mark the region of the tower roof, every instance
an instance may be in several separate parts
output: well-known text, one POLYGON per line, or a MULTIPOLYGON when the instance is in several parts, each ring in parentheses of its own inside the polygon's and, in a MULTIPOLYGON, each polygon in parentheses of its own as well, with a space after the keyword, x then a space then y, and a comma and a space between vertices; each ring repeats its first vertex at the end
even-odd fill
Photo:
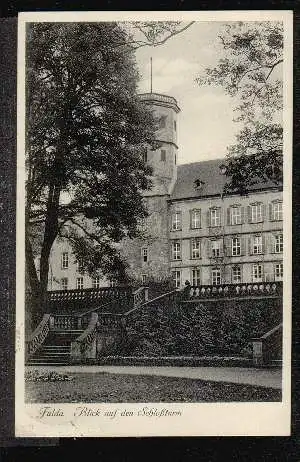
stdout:
POLYGON ((160 106, 168 107, 173 109, 176 113, 180 112, 180 109, 175 98, 170 96, 156 93, 142 93, 144 94, 139 94, 138 97, 147 104, 154 104, 160 106))

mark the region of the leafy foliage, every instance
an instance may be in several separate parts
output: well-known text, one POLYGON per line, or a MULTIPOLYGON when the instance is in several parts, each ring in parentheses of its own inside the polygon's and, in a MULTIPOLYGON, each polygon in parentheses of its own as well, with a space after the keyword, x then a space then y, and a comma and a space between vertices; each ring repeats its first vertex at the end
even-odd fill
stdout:
POLYGON ((213 337, 212 324, 212 318, 209 312, 201 303, 186 314, 181 311, 175 311, 170 315, 158 305, 140 313, 137 319, 127 327, 127 338, 125 346, 122 346, 122 354, 141 355, 141 356, 180 355, 185 354, 192 355, 199 355, 207 353, 211 349, 213 337))
POLYGON ((136 96, 138 76, 133 51, 127 44, 128 34, 115 23, 38 23, 29 25, 27 39, 27 135, 26 158, 27 177, 26 188, 26 257, 29 283, 34 293, 46 293, 48 278, 49 255, 54 241, 59 235, 69 240, 77 256, 81 258, 89 257, 86 267, 91 272, 92 260, 106 270, 121 267, 121 260, 114 244, 126 236, 136 237, 138 220, 147 215, 140 191, 149 188, 151 169, 145 165, 140 154, 145 145, 153 144, 155 121, 152 115, 136 96), (35 272, 33 240, 40 242, 34 249, 38 248, 40 256, 40 275, 35 272), (36 239, 37 230, 41 235, 36 239))
POLYGON ((226 191, 246 192, 249 187, 258 182, 269 180, 276 184, 282 184, 282 149, 283 145, 282 114, 282 100, 283 26, 282 22, 267 22, 243 23, 239 22, 226 25, 225 29, 219 37, 224 51, 224 57, 220 58, 217 67, 206 69, 205 74, 196 79, 200 85, 220 85, 236 102, 236 121, 242 123, 243 127, 237 137, 236 144, 228 148, 227 174, 229 178, 226 191))
POLYGON ((225 355, 252 356, 252 350, 251 339, 262 335, 282 321, 282 309, 280 301, 269 300, 268 304, 265 300, 245 300, 244 302, 231 300, 231 302, 219 302, 217 307, 215 303, 190 303, 175 309, 173 305, 171 309, 159 302, 154 306, 145 308, 134 320, 128 320, 125 344, 120 345, 119 355, 128 356, 182 356, 225 355))

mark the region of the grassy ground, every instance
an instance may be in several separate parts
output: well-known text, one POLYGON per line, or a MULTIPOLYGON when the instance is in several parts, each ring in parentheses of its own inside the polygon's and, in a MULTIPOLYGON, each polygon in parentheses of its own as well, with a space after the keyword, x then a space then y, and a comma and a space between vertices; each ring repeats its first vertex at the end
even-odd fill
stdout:
POLYGON ((255 402, 262 401, 281 401, 281 391, 248 385, 236 384, 170 377, 146 376, 139 376, 103 373, 73 373, 74 380, 67 382, 26 382, 26 402, 52 402, 109 402, 113 403, 120 402, 216 402, 249 401, 255 402))

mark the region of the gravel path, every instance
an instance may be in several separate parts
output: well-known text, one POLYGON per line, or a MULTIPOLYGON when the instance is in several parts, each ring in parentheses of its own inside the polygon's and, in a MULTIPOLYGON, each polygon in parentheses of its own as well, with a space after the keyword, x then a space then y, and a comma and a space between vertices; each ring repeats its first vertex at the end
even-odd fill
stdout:
POLYGON ((185 378, 207 380, 207 381, 243 384, 270 388, 281 389, 282 383, 281 370, 277 369, 262 369, 248 368, 226 367, 184 367, 162 366, 96 366, 59 366, 55 367, 37 366, 30 366, 26 369, 53 370, 57 372, 72 373, 103 373, 137 375, 143 375, 185 378))

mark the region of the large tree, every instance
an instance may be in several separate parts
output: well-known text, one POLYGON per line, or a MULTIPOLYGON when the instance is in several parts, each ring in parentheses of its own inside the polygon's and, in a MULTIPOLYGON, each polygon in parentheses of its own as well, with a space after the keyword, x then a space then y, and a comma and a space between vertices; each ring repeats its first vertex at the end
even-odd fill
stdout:
POLYGON ((236 103, 236 121, 240 123, 242 128, 237 135, 235 144, 228 147, 227 166, 228 181, 226 191, 246 192, 252 184, 263 181, 271 181, 278 185, 282 183, 283 136, 282 121, 282 76, 283 54, 283 26, 281 22, 259 22, 245 23, 240 22, 227 24, 219 36, 223 51, 217 66, 206 69, 203 75, 199 76, 197 80, 200 85, 221 85, 229 95, 233 97, 236 103))
POLYGON ((152 170, 144 164, 141 154, 146 145, 155 147, 154 137, 156 121, 137 96, 138 73, 134 53, 136 49, 145 46, 157 46, 189 27, 193 22, 183 24, 177 21, 165 22, 103 23, 35 23, 29 25, 27 32, 26 79, 26 114, 27 128, 26 165, 27 171, 26 194, 26 264, 27 284, 36 303, 37 321, 41 316, 47 290, 50 254, 55 238, 67 239, 71 245, 75 256, 90 274, 100 267, 104 273, 125 276, 124 264, 115 245, 125 237, 135 238, 139 232, 138 222, 147 215, 141 192, 151 186, 150 175, 152 170), (36 266, 36 255, 39 260, 39 270, 36 266))
POLYGON ((27 179, 26 186, 26 265, 28 285, 38 308, 43 308, 48 283, 49 257, 55 239, 61 236, 71 243, 76 257, 84 260, 84 264, 90 272, 97 266, 107 271, 114 270, 122 266, 115 244, 126 236, 135 237, 138 231, 138 220, 144 217, 146 212, 140 192, 150 186, 149 176, 151 172, 142 160, 141 153, 146 144, 153 143, 155 124, 152 115, 139 100, 137 96, 138 75, 132 47, 128 46, 129 34, 116 23, 36 23, 29 26, 27 31, 26 80, 27 137, 26 156, 27 179), (39 272, 36 267, 35 258, 39 254, 39 272))

